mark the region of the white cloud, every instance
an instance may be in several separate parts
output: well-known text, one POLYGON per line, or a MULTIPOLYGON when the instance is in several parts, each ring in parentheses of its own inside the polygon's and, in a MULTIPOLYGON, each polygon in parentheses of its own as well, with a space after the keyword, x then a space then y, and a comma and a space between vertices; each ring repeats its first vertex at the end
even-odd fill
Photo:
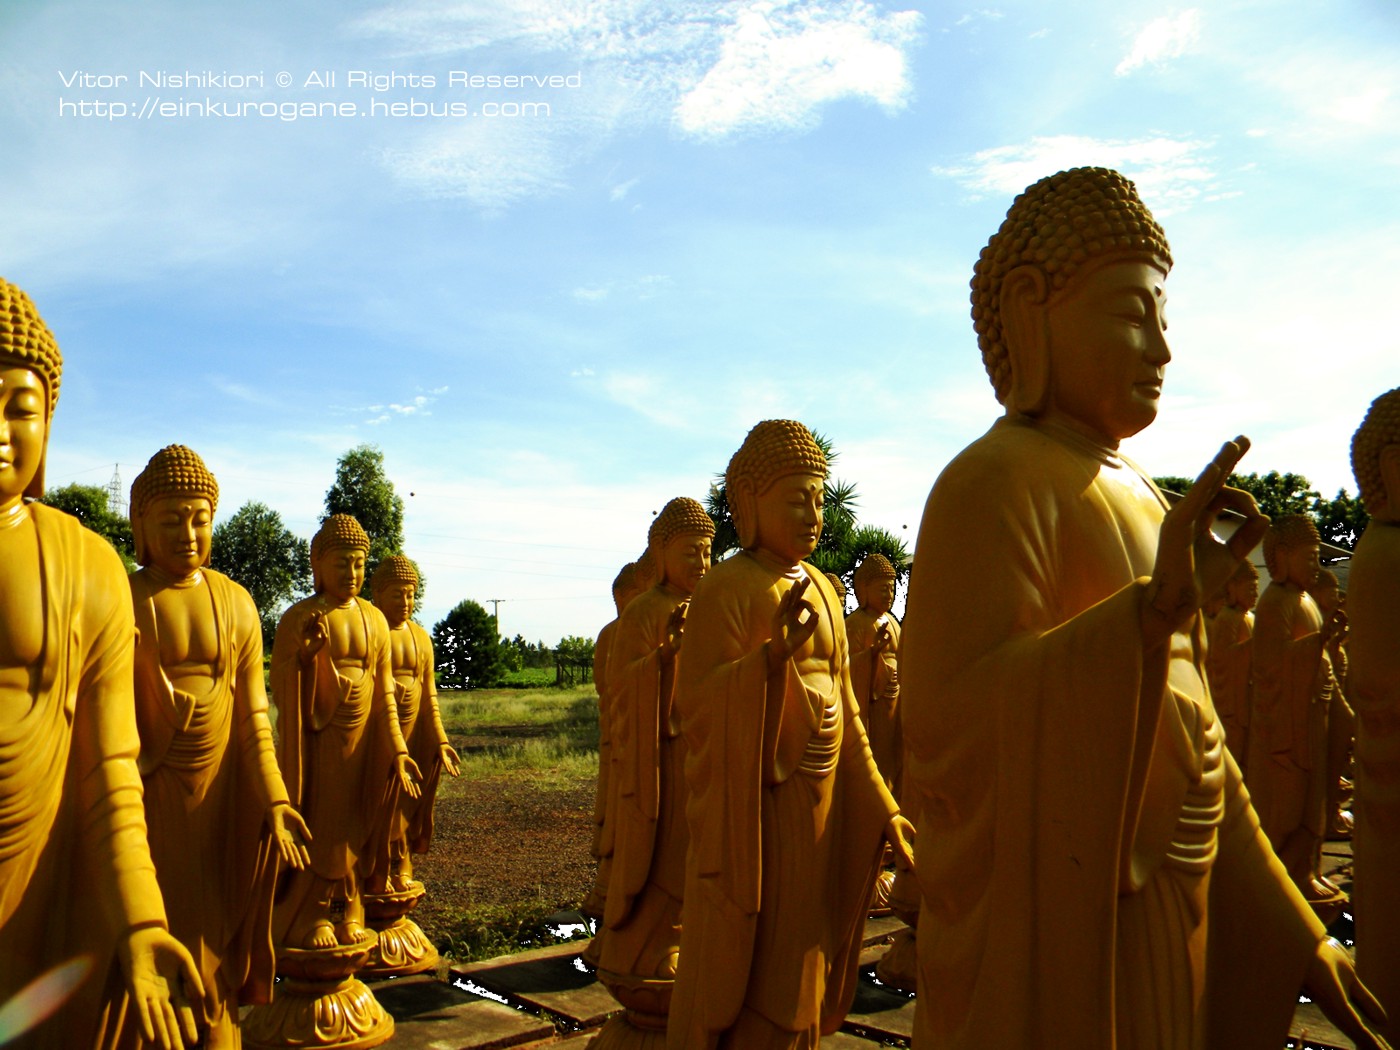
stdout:
POLYGON ((724 33, 719 57, 700 82, 682 95, 675 109, 675 124, 682 132, 703 139, 721 138, 735 133, 807 129, 819 123, 821 106, 845 97, 875 102, 889 112, 904 107, 911 91, 905 52, 917 38, 921 19, 914 11, 882 16, 866 3, 850 3, 832 6, 755 3, 742 12, 724 33))
POLYGON ((365 421, 367 425, 381 425, 394 419, 412 416, 431 416, 430 406, 437 400, 439 395, 447 391, 448 387, 441 387, 428 394, 418 394, 405 403, 371 404, 364 411, 374 415, 365 421))
MULTIPOLYGON (((451 55, 455 67, 539 75, 579 73, 579 87, 550 95, 551 118, 441 121, 413 144, 380 154, 396 177, 430 196, 467 198, 488 210, 500 210, 525 197, 549 194, 563 187, 574 164, 594 154, 618 133, 661 125, 705 141, 737 135, 805 131, 819 124, 824 105, 847 98, 863 99, 895 113, 912 94, 908 56, 918 39, 923 16, 914 11, 883 13, 867 0, 681 0, 661 6, 642 0, 471 0, 405 0, 359 17, 349 25, 353 34, 392 41, 401 58, 451 55)), ((623 200, 637 179, 613 188, 610 199, 623 200)))
POLYGON ((1138 33, 1129 52, 1118 64, 1114 71, 1116 76, 1124 76, 1148 65, 1159 65, 1194 51, 1200 43, 1201 15, 1199 10, 1192 8, 1173 16, 1165 16, 1153 20, 1138 33))
POLYGON ((1034 138, 1028 142, 980 151, 963 164, 933 167, 933 173, 954 179, 976 197, 1014 195, 1044 176, 1069 168, 1090 165, 1115 168, 1135 181, 1145 201, 1158 216, 1168 215, 1201 199, 1223 192, 1209 156, 1210 144, 1204 141, 1163 136, 1138 139, 1101 139, 1067 135, 1034 138))
POLYGON ((611 190, 609 195, 610 201, 617 202, 623 200, 633 188, 639 184, 641 178, 634 178, 615 186, 611 190))
POLYGON ((674 282, 668 275, 652 274, 625 281, 607 281, 600 284, 574 288, 570 294, 577 302, 599 302, 610 297, 615 293, 626 296, 631 300, 646 300, 654 298, 673 288, 674 282))

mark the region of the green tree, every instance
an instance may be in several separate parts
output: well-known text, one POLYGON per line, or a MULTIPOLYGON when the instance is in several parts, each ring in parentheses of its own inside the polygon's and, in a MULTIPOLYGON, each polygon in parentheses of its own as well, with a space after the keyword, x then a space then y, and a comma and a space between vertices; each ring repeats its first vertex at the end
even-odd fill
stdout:
POLYGON ((279 617, 290 603, 311 590, 311 575, 308 543, 287 529, 278 513, 260 502, 250 501, 214 528, 210 561, 212 566, 249 590, 259 611, 265 648, 270 648, 279 617))
POLYGON ((1344 489, 1339 489, 1335 498, 1316 500, 1314 514, 1319 530, 1324 541, 1349 550, 1353 549, 1371 519, 1360 497, 1351 495, 1344 489))
MULTIPOLYGON (((1312 518, 1325 542, 1351 551, 1370 520, 1360 499, 1341 488, 1333 499, 1323 498, 1304 475, 1272 471, 1265 474, 1233 474, 1228 480, 1231 486, 1243 489, 1253 495, 1261 511, 1273 518, 1289 514, 1302 514, 1312 518)), ((1160 488, 1183 495, 1192 483, 1192 479, 1179 476, 1161 476, 1153 479, 1160 488)))
POLYGON ((438 683, 443 689, 471 689, 484 688, 499 683, 505 672, 505 665, 501 655, 494 622, 483 606, 473 600, 464 600, 452 609, 447 616, 433 627, 432 634, 438 683))
MULTIPOLYGON (((379 562, 388 555, 404 554, 403 524, 405 505, 385 473, 383 452, 375 446, 364 444, 346 451, 338 460, 335 480, 325 497, 325 511, 321 521, 336 513, 350 514, 356 518, 369 536, 371 544, 367 560, 363 595, 369 598, 372 574, 379 562)), ((425 590, 425 580, 421 569, 414 563, 420 577, 416 600, 421 604, 425 590)))
POLYGON ((136 567, 134 543, 129 519, 110 510, 106 488, 74 483, 45 493, 42 502, 77 517, 84 526, 106 539, 120 555, 128 571, 135 571, 136 567))
MULTIPOLYGON (((895 566, 900 582, 907 577, 910 558, 905 543, 891 532, 872 526, 862 526, 855 517, 859 499, 854 483, 828 477, 824 487, 822 532, 816 549, 809 560, 817 569, 840 576, 850 588, 855 569, 867 554, 876 552, 885 554, 895 566)), ((721 473, 712 484, 706 502, 706 510, 715 524, 716 532, 712 545, 712 557, 717 561, 728 552, 738 548, 739 540, 727 499, 724 477, 721 473)), ((814 432, 813 437, 831 465, 838 457, 829 438, 814 432)))

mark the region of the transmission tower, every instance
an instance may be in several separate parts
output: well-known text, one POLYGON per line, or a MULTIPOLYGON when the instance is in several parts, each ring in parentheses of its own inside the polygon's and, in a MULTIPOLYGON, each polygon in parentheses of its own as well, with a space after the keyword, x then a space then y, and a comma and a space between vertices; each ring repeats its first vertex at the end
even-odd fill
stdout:
POLYGON ((127 517, 128 511, 124 490, 119 471, 119 464, 115 464, 113 475, 106 488, 108 511, 121 517, 127 517))

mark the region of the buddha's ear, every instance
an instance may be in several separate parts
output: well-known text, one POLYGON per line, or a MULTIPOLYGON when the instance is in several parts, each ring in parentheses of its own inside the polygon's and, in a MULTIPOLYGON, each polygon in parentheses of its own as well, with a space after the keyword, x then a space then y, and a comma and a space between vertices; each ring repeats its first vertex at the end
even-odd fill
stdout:
POLYGON ((1037 415, 1044 409, 1049 389, 1050 343, 1046 315, 1046 305, 1049 289, 1045 274, 1039 267, 1027 264, 1015 268, 1003 278, 1000 294, 1000 314, 1003 342, 1007 349, 1011 371, 1011 385, 1005 406, 1014 414, 1037 415))
POLYGON ((1392 521, 1400 520, 1400 444, 1390 444, 1381 449, 1378 459, 1378 463, 1386 505, 1384 509, 1386 518, 1392 521))
POLYGON ((726 493, 741 549, 747 549, 753 546, 757 538, 757 494, 749 482, 739 481, 728 489, 726 493))
POLYGON ((144 514, 133 514, 130 519, 131 530, 136 563, 141 566, 145 566, 148 561, 148 553, 146 547, 144 533, 144 514))

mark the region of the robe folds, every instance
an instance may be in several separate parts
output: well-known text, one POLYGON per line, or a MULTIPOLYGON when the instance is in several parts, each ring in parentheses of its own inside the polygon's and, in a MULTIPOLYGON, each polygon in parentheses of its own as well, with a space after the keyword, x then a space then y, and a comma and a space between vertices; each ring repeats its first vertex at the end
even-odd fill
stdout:
POLYGON ((661 650, 673 612, 686 598, 658 583, 628 604, 610 636, 606 675, 609 703, 610 742, 609 807, 605 817, 615 843, 604 916, 608 931, 599 960, 601 969, 652 979, 678 943, 687 843, 680 723, 674 709, 675 670, 681 656, 663 660, 661 650))
POLYGON ((846 619, 846 629, 851 652, 851 678, 862 721, 866 728, 873 756, 892 792, 899 799, 903 759, 903 740, 899 706, 898 649, 902 628, 891 612, 878 617, 863 608, 854 611, 846 619), (874 648, 880 619, 887 624, 893 643, 891 650, 877 653, 874 648))
POLYGON ((331 899, 359 899, 359 881, 387 847, 390 819, 399 791, 392 764, 395 756, 405 752, 394 696, 387 623, 379 609, 357 597, 352 599, 351 616, 359 616, 367 646, 363 675, 355 680, 338 673, 327 641, 308 668, 301 665, 298 653, 305 620, 325 606, 317 595, 294 604, 281 618, 275 638, 271 669, 273 698, 279 712, 278 759, 291 803, 300 811, 314 839, 308 844, 310 864, 305 871, 284 871, 279 879, 273 923, 275 942, 284 944, 290 931, 303 925, 299 920, 319 909, 315 898, 330 886, 331 899))
POLYGON ((1208 638, 1209 645, 1207 666, 1210 691, 1232 755, 1247 778, 1248 738, 1252 700, 1252 638, 1254 618, 1253 612, 1227 604, 1217 615, 1209 629, 1208 638))
POLYGON ((1357 545, 1350 570, 1347 606, 1351 626, 1349 692, 1356 713, 1354 831, 1355 867, 1353 901, 1356 918, 1356 955, 1359 975, 1390 1013, 1383 1031, 1393 1044, 1400 1038, 1400 654, 1400 524, 1372 519, 1357 545))
POLYGON ((404 626, 411 636, 415 653, 414 669, 410 680, 395 679, 395 701, 401 732, 408 752, 423 776, 419 798, 413 799, 402 793, 392 815, 389 836, 391 842, 402 841, 411 853, 425 853, 430 849, 434 828, 434 803, 442 771, 441 746, 448 742, 438 706, 434 668, 434 653, 430 637, 423 627, 409 619, 404 626))
POLYGON ((898 809, 875 766, 851 688, 847 644, 840 604, 824 575, 805 564, 791 571, 772 566, 762 552, 744 551, 714 566, 697 585, 686 623, 675 701, 685 744, 686 813, 689 835, 679 969, 672 999, 667 1041, 668 1050, 705 1050, 717 1047, 808 1047, 840 1026, 854 995, 861 935, 888 823, 898 809), (817 611, 817 631, 779 671, 769 674, 767 652, 774 614, 783 595, 804 574, 811 581, 805 596, 817 611))
POLYGON ((924 902, 919 924, 919 991, 913 1045, 931 1050, 996 1046, 1117 1050, 1133 1047, 1273 1050, 1283 1043, 1298 988, 1323 931, 1269 849, 1221 735, 1204 681, 1202 617, 1155 652, 1143 647, 1140 619, 1166 505, 1156 487, 1131 462, 1070 432, 1022 419, 1004 419, 955 458, 938 478, 925 509, 904 626, 901 669, 906 745, 905 790, 921 817, 915 862, 924 902))
POLYGON ((209 603, 220 647, 206 694, 197 697, 175 688, 160 664, 160 630, 152 597, 159 587, 145 571, 129 577, 138 633, 135 667, 136 716, 141 738, 140 765, 152 856, 164 894, 172 933, 191 951, 206 987, 216 990, 225 1007, 270 1002, 275 963, 271 933, 272 893, 277 864, 276 846, 265 819, 272 805, 289 802, 275 758, 264 688, 261 628, 258 613, 248 592, 223 574, 202 568, 201 599, 209 603))
POLYGON ((93 1044, 104 999, 113 1006, 125 997, 113 950, 119 936, 138 926, 166 926, 166 915, 148 847, 137 758, 139 743, 132 701, 133 618, 125 572, 111 546, 64 513, 36 503, 28 506, 37 535, 43 587, 44 644, 32 708, 19 722, 0 728, 0 1004, 50 968, 83 954, 93 966, 71 1000, 14 1046, 81 1047, 93 1044))

